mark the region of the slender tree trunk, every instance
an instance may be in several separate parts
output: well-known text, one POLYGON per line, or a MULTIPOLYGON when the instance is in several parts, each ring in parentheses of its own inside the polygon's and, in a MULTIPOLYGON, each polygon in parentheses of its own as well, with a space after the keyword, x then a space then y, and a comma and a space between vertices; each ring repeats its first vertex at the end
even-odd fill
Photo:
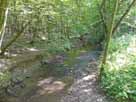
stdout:
POLYGON ((6 9, 8 4, 8 0, 0 0, 0 32, 1 32, 3 27, 5 16, 6 9))
POLYGON ((133 6, 136 2, 136 0, 133 0, 131 4, 130 4, 125 12, 121 17, 117 23, 116 24, 115 26, 115 16, 119 5, 117 4, 119 4, 119 0, 116 0, 115 6, 113 7, 115 7, 112 15, 111 25, 108 33, 107 36, 105 47, 104 52, 102 63, 101 69, 100 70, 99 79, 101 80, 102 75, 104 70, 104 66, 106 63, 108 52, 110 41, 112 37, 112 36, 115 32, 119 26, 122 21, 129 12, 133 6))
POLYGON ((106 43, 105 46, 103 58, 102 62, 102 66, 100 70, 100 79, 101 79, 104 69, 103 65, 107 64, 106 63, 108 52, 110 41, 112 37, 112 34, 115 21, 115 17, 118 9, 119 0, 116 0, 115 3, 114 9, 111 17, 112 17, 111 20, 110 26, 108 31, 109 31, 107 35, 106 43))
MULTIPOLYGON (((4 33, 6 25, 5 15, 7 14, 5 14, 8 4, 8 0, 0 0, 0 33, 1 39, 2 39, 3 39, 4 35, 4 33), (5 23, 4 24, 4 22, 5 22, 5 23)), ((1 40, 0 43, 0 49, 1 51, 1 46, 2 42, 3 41, 1 40)))
POLYGON ((2 43, 4 38, 6 26, 7 22, 8 12, 8 7, 5 14, 5 19, 1 33, 0 45, 0 49, 1 51, 2 43))

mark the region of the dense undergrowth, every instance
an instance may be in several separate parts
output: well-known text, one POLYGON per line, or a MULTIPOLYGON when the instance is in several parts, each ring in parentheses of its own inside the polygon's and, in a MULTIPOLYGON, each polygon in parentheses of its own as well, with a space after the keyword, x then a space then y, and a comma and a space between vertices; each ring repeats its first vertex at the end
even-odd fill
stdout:
POLYGON ((109 52, 111 54, 109 54, 107 63, 105 66, 105 73, 102 79, 102 84, 105 90, 109 96, 115 99, 119 102, 135 102, 136 100, 136 64, 136 35, 134 34, 125 34, 118 37, 112 39, 109 52))

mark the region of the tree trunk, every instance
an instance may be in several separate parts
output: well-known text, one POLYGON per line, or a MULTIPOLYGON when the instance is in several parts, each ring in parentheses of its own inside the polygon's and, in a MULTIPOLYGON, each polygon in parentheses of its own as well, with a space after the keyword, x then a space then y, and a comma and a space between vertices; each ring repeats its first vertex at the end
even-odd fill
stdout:
POLYGON ((100 77, 99 75, 100 79, 101 79, 104 69, 103 65, 107 64, 106 63, 108 52, 110 41, 112 37, 112 34, 114 26, 116 13, 117 13, 119 0, 116 0, 115 3, 114 9, 111 17, 112 17, 111 20, 110 26, 108 31, 109 31, 107 35, 106 43, 105 46, 103 58, 102 62, 102 66, 100 70, 100 77))
POLYGON ((0 33, 1 33, 0 45, 0 49, 1 51, 3 41, 4 39, 5 31, 7 22, 8 12, 8 7, 5 14, 5 19, 2 29, 0 33))
POLYGON ((3 27, 5 16, 6 9, 8 4, 8 0, 0 0, 0 32, 1 32, 3 27))

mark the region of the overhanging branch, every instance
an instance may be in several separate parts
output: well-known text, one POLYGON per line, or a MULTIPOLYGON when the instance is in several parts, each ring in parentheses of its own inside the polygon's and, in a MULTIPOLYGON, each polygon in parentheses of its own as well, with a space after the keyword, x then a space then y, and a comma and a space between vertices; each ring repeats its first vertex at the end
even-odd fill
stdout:
POLYGON ((135 4, 136 0, 133 0, 132 2, 128 7, 125 12, 121 17, 119 21, 117 23, 113 29, 112 34, 114 34, 117 29, 122 21, 126 16, 129 12, 134 4, 135 4))

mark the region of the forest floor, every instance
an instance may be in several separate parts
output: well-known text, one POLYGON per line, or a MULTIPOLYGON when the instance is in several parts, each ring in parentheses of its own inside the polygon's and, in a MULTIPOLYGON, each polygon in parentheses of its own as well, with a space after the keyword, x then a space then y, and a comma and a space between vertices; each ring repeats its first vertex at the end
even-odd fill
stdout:
POLYGON ((8 88, 8 96, 5 97, 7 98, 6 102, 57 102, 110 102, 112 101, 108 99, 105 94, 100 87, 97 81, 99 56, 101 52, 99 51, 90 51, 82 50, 79 54, 73 57, 69 56, 66 54, 62 54, 58 55, 54 58, 47 61, 46 62, 46 63, 42 62, 42 64, 46 64, 41 66, 41 61, 39 61, 32 63, 31 68, 26 68, 31 66, 26 65, 24 70, 23 71, 15 70, 15 71, 19 76, 14 75, 15 79, 21 75, 24 77, 26 73, 27 75, 27 79, 23 80, 22 83, 17 84, 8 88), (23 74, 20 73, 24 72, 23 73, 23 74))

